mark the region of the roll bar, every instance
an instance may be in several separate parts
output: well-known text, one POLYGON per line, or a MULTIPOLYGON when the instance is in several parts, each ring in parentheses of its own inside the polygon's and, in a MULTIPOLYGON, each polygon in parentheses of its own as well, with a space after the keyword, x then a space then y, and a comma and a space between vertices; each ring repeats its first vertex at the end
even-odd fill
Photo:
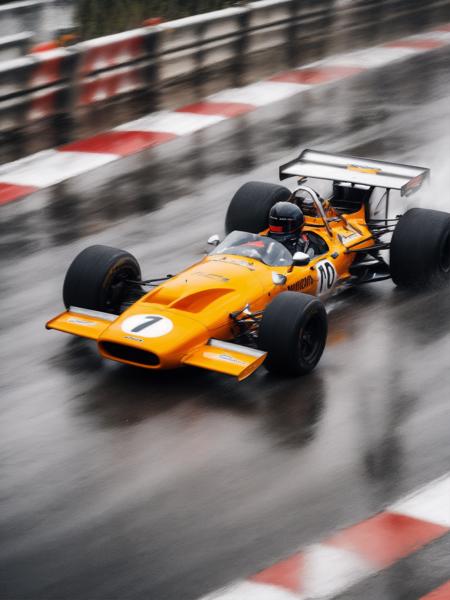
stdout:
POLYGON ((305 192, 311 197, 319 213, 330 236, 332 237, 332 231, 327 218, 322 204, 317 194, 313 189, 308 186, 300 185, 292 194, 291 198, 295 198, 296 194, 300 191, 305 192))

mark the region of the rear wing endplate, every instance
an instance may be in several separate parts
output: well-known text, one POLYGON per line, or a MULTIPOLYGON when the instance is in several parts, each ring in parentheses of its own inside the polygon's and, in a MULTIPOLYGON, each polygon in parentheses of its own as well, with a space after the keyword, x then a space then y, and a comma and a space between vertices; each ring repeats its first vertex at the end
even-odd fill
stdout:
POLYGON ((372 160, 338 154, 334 154, 312 150, 304 150, 298 158, 280 167, 280 180, 295 176, 316 178, 382 188, 400 190, 402 196, 407 196, 417 191, 430 175, 430 170, 425 168, 372 160))

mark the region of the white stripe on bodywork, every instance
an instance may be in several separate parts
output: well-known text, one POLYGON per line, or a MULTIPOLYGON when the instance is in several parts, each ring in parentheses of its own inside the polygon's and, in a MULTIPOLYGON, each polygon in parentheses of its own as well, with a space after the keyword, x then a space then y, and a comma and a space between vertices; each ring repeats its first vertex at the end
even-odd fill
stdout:
POLYGON ((208 100, 215 102, 229 102, 249 104, 257 107, 266 105, 289 97, 310 88, 312 85, 271 81, 263 81, 239 88, 233 88, 219 92, 208 97, 208 100))
POLYGON ((220 340, 214 339, 210 339, 208 343, 211 347, 216 347, 225 350, 232 351, 257 358, 259 358, 266 354, 266 352, 256 349, 220 340))
POLYGON ((221 121, 225 120, 225 117, 216 115, 205 115, 193 113, 179 112, 162 111, 151 115, 146 116, 116 128, 117 131, 133 131, 156 132, 162 132, 169 133, 181 136, 203 129, 221 121))
POLYGON ((109 321, 115 321, 118 317, 118 315, 114 315, 112 314, 94 310, 77 307, 71 306, 68 311, 69 312, 75 314, 82 315, 109 321))
POLYGON ((116 160, 120 156, 104 153, 90 153, 67 151, 60 152, 55 149, 35 154, 27 160, 9 164, 7 169, 0 170, 0 182, 5 183, 43 188, 51 186, 116 160))

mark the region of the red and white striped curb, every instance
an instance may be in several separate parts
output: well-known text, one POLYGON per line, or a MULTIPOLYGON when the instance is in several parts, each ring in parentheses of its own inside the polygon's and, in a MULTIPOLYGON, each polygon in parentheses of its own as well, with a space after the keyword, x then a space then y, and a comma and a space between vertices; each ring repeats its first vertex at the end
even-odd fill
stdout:
MULTIPOLYGON (((205 596, 200 600, 324 600, 333 598, 368 577, 390 566, 435 540, 450 532, 450 473, 387 507, 384 511, 344 530, 339 531, 320 543, 313 544, 248 578, 205 596)), ((426 595, 426 600, 449 600, 450 583, 432 592, 439 595, 426 595)))
POLYGON ((443 47, 450 44, 450 24, 445 24, 426 33, 412 36, 371 48, 330 57, 309 65, 277 74, 266 80, 238 88, 227 89, 207 97, 204 101, 179 108, 174 111, 160 111, 120 126, 112 130, 50 150, 46 150, 0 167, 0 205, 19 199, 31 193, 51 186, 121 158, 206 128, 228 119, 247 113, 319 86, 342 80, 360 73, 443 47))

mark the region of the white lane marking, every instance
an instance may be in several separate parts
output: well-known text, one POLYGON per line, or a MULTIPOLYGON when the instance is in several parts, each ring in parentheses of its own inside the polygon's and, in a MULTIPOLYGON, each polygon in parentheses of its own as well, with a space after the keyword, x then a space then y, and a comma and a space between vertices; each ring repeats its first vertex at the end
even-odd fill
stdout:
POLYGON ((373 574, 376 570, 367 563, 364 559, 349 551, 331 547, 323 544, 315 544, 306 548, 304 555, 304 580, 303 593, 308 600, 330 598, 342 592, 360 581, 373 574))
POLYGON ((368 68, 376 68, 403 59, 421 52, 422 50, 413 48, 397 47, 378 47, 328 58, 315 64, 323 66, 342 66, 368 68))
POLYGON ((17 163, 11 163, 8 170, 5 169, 0 172, 0 182, 21 185, 28 185, 41 188, 49 187, 65 180, 96 168, 118 159, 119 156, 112 154, 107 154, 76 152, 59 152, 55 150, 51 150, 34 155, 21 164, 17 163))
POLYGON ((226 119, 226 117, 215 115, 205 115, 201 114, 180 112, 161 111, 117 127, 116 130, 121 131, 143 131, 148 132, 152 131, 170 133, 181 136, 203 129, 226 119))
POLYGON ((396 502, 387 508, 388 511, 435 523, 446 527, 450 527, 450 474, 441 478, 426 485, 410 495, 396 502))
POLYGON ((304 600, 304 595, 296 594, 285 589, 270 585, 247 581, 238 583, 231 586, 208 595, 200 600, 304 600))
POLYGON ((262 81, 244 87, 228 89, 209 96, 207 99, 214 102, 229 102, 250 104, 258 107, 273 103, 296 94, 311 87, 311 85, 284 82, 268 81, 262 81))

